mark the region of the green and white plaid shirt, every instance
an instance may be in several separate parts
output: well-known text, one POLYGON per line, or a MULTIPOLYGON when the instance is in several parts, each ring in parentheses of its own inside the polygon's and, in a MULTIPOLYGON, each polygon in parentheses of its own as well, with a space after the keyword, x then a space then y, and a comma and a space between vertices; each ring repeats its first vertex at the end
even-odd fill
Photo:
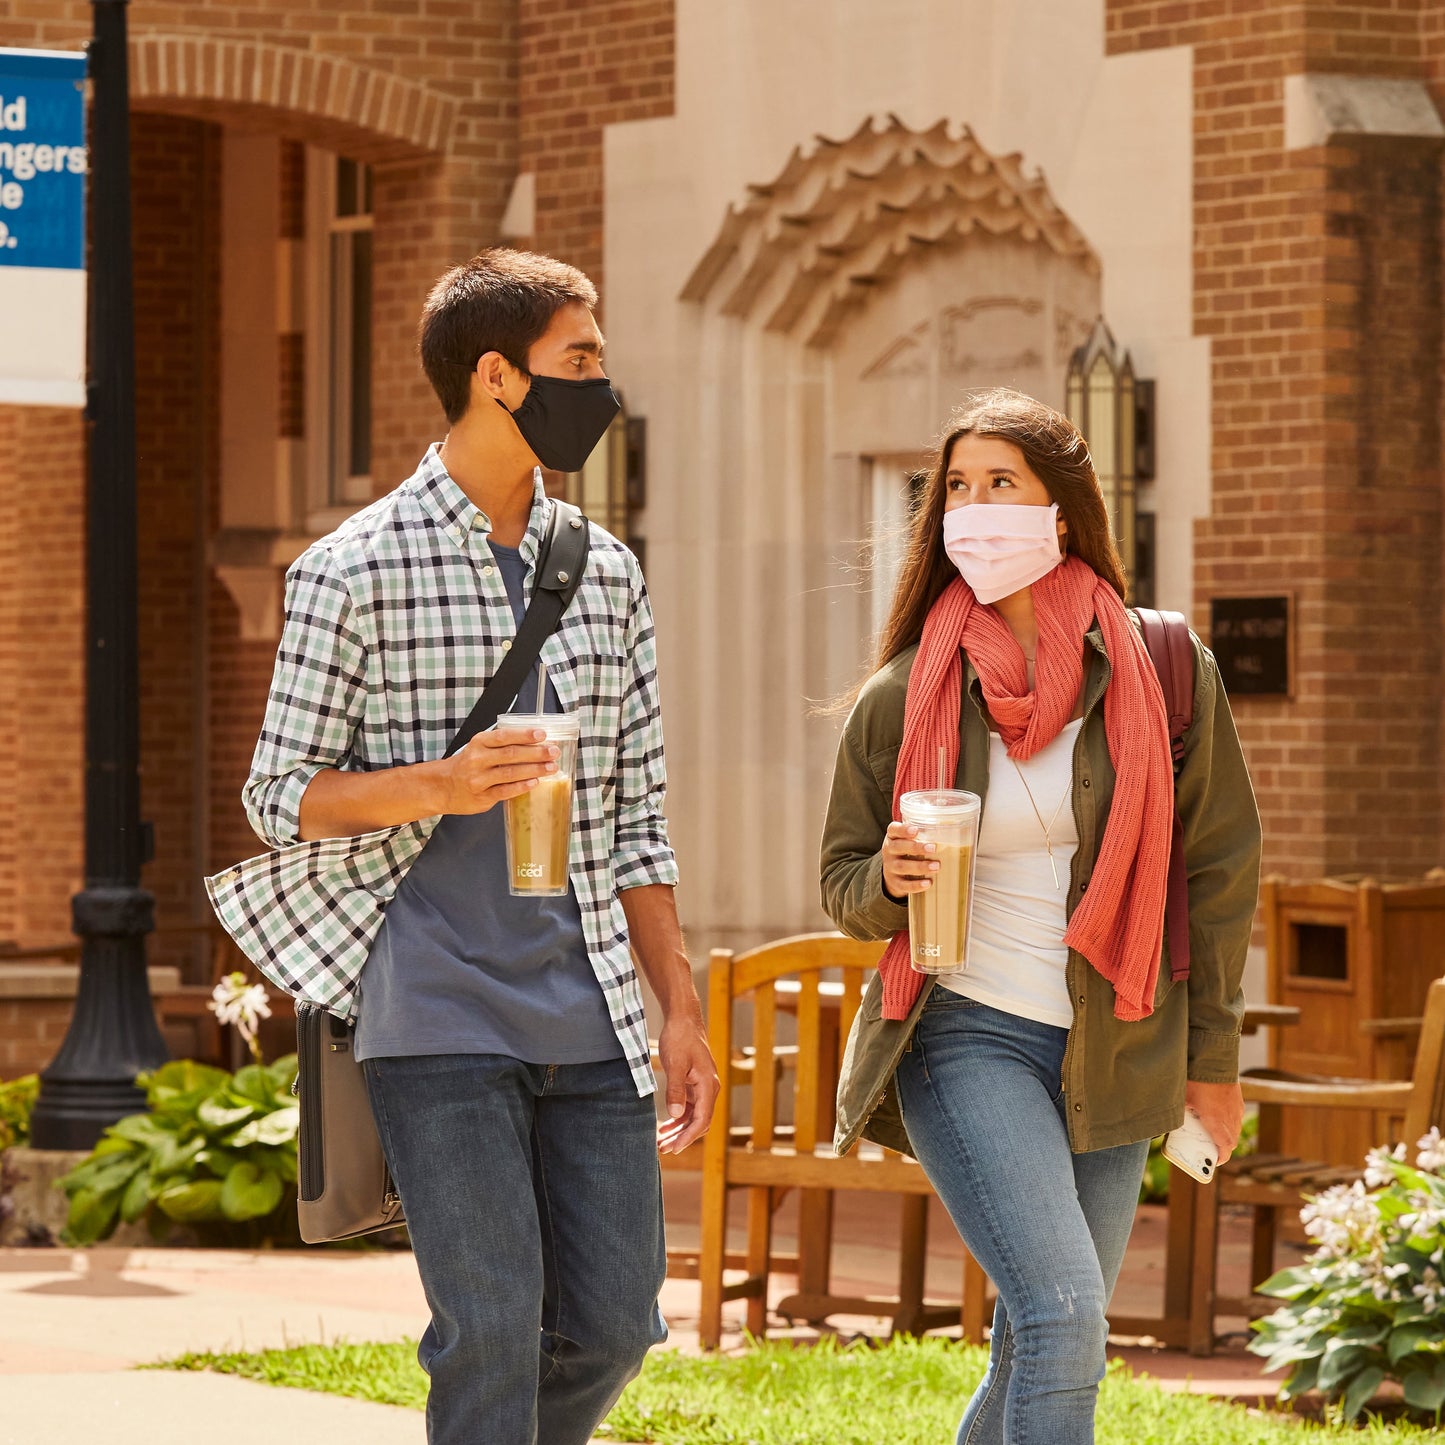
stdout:
MULTIPOLYGON (((388 902, 439 821, 436 817, 356 837, 299 842, 299 803, 312 777, 323 768, 370 771, 439 759, 501 662, 517 629, 503 580, 488 547, 489 522, 448 475, 433 446, 410 479, 310 547, 288 570, 285 622, 263 727, 243 796, 251 824, 273 850, 206 880, 216 914, 250 959, 280 988, 346 1017, 354 1011, 358 980, 388 902)), ((618 891, 678 879, 663 812, 665 776, 652 617, 640 569, 628 548, 594 525, 588 564, 578 592, 540 654, 564 709, 580 714, 571 865, 589 955, 640 1093, 654 1090, 642 1001, 618 891)), ((532 572, 550 512, 539 474, 521 555, 532 572)))

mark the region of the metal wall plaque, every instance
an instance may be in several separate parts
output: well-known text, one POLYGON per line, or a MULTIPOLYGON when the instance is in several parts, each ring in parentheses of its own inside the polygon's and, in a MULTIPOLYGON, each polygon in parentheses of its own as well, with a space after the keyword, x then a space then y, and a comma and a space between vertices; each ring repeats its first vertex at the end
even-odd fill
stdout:
POLYGON ((1291 598, 1287 595, 1257 597, 1219 596, 1211 598, 1210 645, 1218 662, 1220 675, 1228 695, 1291 695, 1291 598))

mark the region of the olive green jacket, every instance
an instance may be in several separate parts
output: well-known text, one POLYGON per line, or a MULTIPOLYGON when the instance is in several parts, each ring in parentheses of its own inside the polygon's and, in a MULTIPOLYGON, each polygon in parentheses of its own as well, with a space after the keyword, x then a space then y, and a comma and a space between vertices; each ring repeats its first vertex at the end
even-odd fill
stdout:
MULTIPOLYGON (((1134 1023, 1115 1019, 1113 986, 1076 951, 1070 950, 1065 973, 1075 1015, 1062 1065, 1069 1139, 1075 1153, 1106 1148, 1163 1134, 1183 1121, 1185 1080, 1226 1083, 1236 1080, 1243 999, 1241 980, 1258 897, 1261 830, 1252 787, 1213 656, 1196 640, 1195 711, 1176 785, 1188 874, 1191 971, 1187 983, 1171 983, 1166 939, 1152 1015, 1134 1023)), ((881 939, 907 927, 907 906, 884 895, 880 849, 893 814, 893 791, 908 679, 916 649, 909 649, 874 675, 864 687, 843 731, 824 834, 821 864, 823 908, 845 934, 858 939, 881 939)), ((911 1153, 892 1080, 933 984, 929 979, 905 1021, 883 1020, 881 978, 871 981, 847 1044, 840 1074, 835 1149, 844 1154, 860 1136, 911 1153)), ((1072 804, 1079 842, 1072 864, 1067 906, 1071 917, 1093 871, 1116 782, 1105 733, 1103 698, 1111 670, 1098 624, 1085 637, 1084 719, 1075 748, 1072 804)), ((965 654, 957 787, 987 796, 989 741, 986 707, 976 671, 965 654)))

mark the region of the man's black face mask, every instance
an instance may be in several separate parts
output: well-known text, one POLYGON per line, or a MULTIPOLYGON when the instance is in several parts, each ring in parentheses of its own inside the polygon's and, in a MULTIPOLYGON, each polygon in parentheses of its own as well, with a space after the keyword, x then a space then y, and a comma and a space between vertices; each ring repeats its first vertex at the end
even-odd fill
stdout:
MULTIPOLYGON (((571 380, 535 374, 521 406, 509 413, 525 441, 545 468, 565 472, 579 472, 622 406, 608 379, 571 380)), ((507 409, 499 398, 496 403, 507 409)))

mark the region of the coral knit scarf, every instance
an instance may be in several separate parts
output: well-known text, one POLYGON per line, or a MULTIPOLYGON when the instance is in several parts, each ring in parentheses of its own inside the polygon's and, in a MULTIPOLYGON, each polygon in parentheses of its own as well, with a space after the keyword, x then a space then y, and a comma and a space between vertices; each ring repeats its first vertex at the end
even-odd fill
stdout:
MULTIPOLYGON (((1027 760, 1054 739, 1073 713, 1083 680, 1083 636, 1097 616, 1112 670, 1104 701, 1105 728, 1117 780, 1107 823, 1087 889, 1068 923, 1063 941, 1084 956, 1115 988, 1115 1017, 1133 1021, 1150 1015, 1160 961, 1173 809, 1173 782, 1166 710, 1156 671, 1117 593, 1082 560, 1072 556, 1031 587, 1038 625, 1035 691, 1029 692, 1024 653, 996 609, 979 603, 963 579, 954 579, 930 610, 910 675, 893 801, 895 818, 903 792, 935 787, 940 749, 945 753, 948 777, 955 777, 959 758, 964 649, 979 674, 986 703, 1011 756, 1027 760)), ((884 1018, 905 1019, 925 980, 911 968, 908 932, 895 933, 881 961, 884 1018)))

